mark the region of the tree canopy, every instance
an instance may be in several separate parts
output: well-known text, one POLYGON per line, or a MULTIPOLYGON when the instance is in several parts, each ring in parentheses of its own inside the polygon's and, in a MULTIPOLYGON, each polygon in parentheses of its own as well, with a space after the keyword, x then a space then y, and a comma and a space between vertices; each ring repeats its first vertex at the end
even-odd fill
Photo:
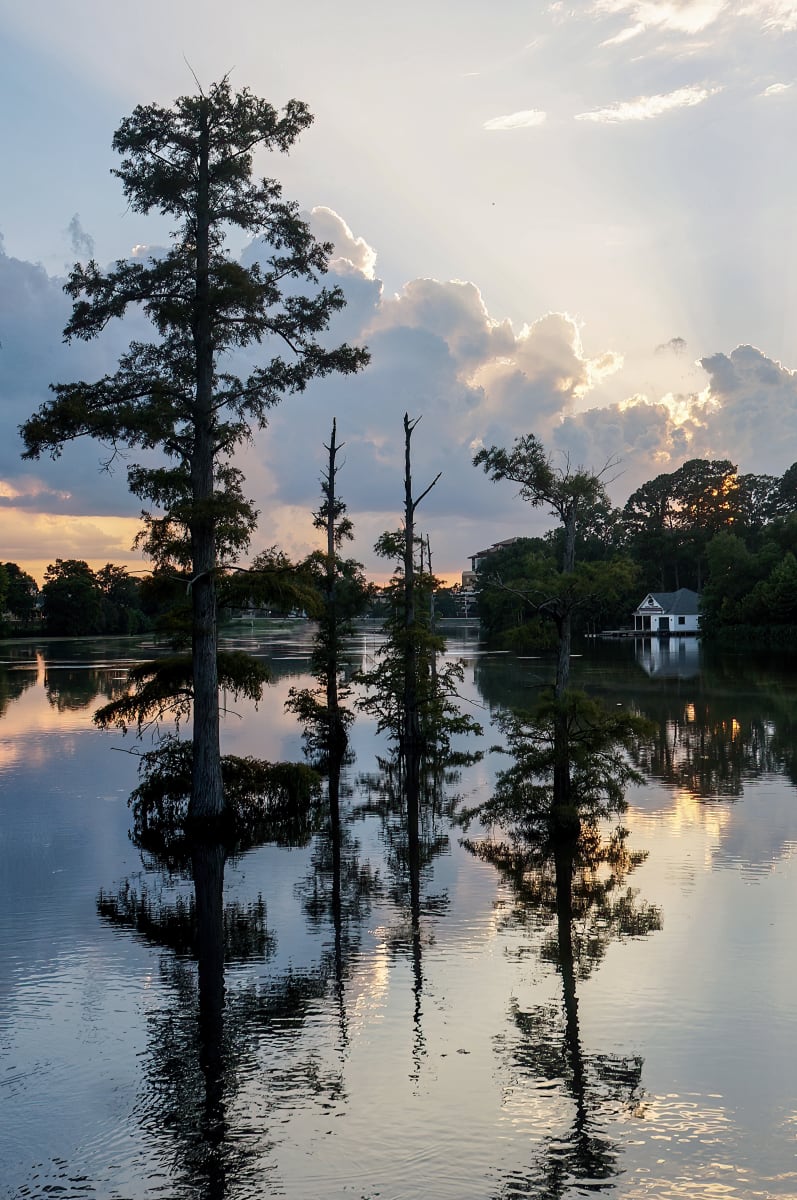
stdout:
POLYGON ((233 456, 266 422, 268 410, 286 395, 303 390, 314 377, 360 370, 368 353, 344 344, 329 348, 323 337, 333 314, 345 304, 341 290, 321 285, 332 246, 316 241, 294 203, 284 200, 275 179, 252 177, 255 150, 287 152, 312 119, 306 104, 292 99, 281 113, 245 88, 234 94, 226 77, 205 91, 178 98, 170 108, 140 104, 115 132, 112 147, 123 157, 115 173, 133 210, 160 213, 175 219, 170 249, 156 257, 119 261, 106 273, 94 261, 74 267, 65 286, 74 304, 64 339, 92 339, 134 306, 150 320, 152 340, 132 342, 114 372, 96 381, 53 384, 53 395, 22 427, 26 458, 60 454, 66 442, 88 435, 106 444, 110 464, 121 446, 162 453, 154 465, 150 453, 127 469, 130 489, 153 507, 145 516, 144 546, 159 565, 188 568, 192 601, 193 776, 192 817, 217 817, 224 809, 219 742, 217 651, 217 591, 219 572, 233 563, 247 546, 258 515, 243 493, 243 476, 233 456), (244 266, 231 257, 224 244, 230 228, 261 240, 263 264, 244 266), (253 345, 262 347, 261 361, 244 375, 235 374, 235 352, 253 345))

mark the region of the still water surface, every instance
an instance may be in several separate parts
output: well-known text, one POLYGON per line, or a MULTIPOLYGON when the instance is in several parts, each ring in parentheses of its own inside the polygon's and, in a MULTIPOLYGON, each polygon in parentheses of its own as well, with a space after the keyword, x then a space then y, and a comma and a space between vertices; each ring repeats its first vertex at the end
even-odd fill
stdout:
MULTIPOLYGON (((486 795, 502 757, 493 754, 449 783, 446 797, 423 815, 424 866, 415 892, 407 875, 400 825, 374 757, 384 750, 365 717, 354 726, 355 759, 342 779, 342 841, 336 857, 324 825, 305 845, 260 847, 226 863, 224 873, 225 966, 198 976, 192 881, 160 869, 131 845, 127 797, 136 783, 135 741, 93 729, 92 709, 125 686, 126 668, 152 648, 128 641, 2 644, 0 674, 0 1197, 150 1198, 387 1200, 581 1196, 726 1198, 797 1197, 797 967, 793 927, 797 902, 797 668, 746 659, 705 661, 695 643, 597 645, 575 663, 578 679, 613 703, 632 704, 655 720, 657 734, 639 762, 649 782, 629 792, 630 845, 648 858, 613 889, 591 880, 565 930, 544 877, 517 885, 466 851, 451 812, 486 795)), ((264 624, 232 640, 271 659, 276 677, 259 709, 237 704, 223 721, 226 750, 276 759, 300 758, 300 731, 282 709, 289 687, 304 683, 310 632, 306 626, 266 630, 264 624)), ((466 664, 465 696, 491 744, 490 711, 526 702, 553 668, 546 660, 487 654, 478 642, 454 638, 448 650, 466 664)), ((353 662, 372 655, 378 634, 366 630, 351 645, 353 662)))

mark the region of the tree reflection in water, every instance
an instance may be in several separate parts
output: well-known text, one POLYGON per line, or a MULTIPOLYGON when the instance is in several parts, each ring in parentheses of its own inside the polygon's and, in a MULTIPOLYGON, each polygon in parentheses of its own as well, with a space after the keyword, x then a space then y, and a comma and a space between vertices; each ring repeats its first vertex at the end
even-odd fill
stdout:
POLYGON ((331 962, 338 1013, 341 1053, 349 1041, 346 1005, 346 985, 348 966, 360 943, 360 931, 381 888, 378 872, 374 872, 369 863, 361 863, 359 843, 341 817, 340 793, 346 790, 342 778, 343 759, 332 756, 327 764, 328 825, 317 835, 312 862, 312 872, 300 887, 304 909, 310 928, 319 931, 326 925, 332 926, 332 947, 331 962))
POLYGON ((26 669, 19 667, 11 670, 4 666, 0 670, 0 717, 4 716, 9 706, 15 701, 29 688, 35 685, 37 681, 37 674, 36 669, 26 669))
POLYGON ((603 840, 590 830, 576 842, 559 842, 543 854, 529 847, 525 852, 496 842, 470 843, 473 852, 496 865, 512 888, 513 904, 503 923, 544 933, 538 952, 559 971, 562 988, 562 1005, 541 1005, 525 1010, 515 1001, 510 1008, 515 1036, 496 1039, 506 1079, 504 1104, 523 1108, 523 1096, 516 1095, 517 1088, 544 1090, 547 1130, 557 1095, 568 1102, 571 1112, 566 1127, 536 1137, 531 1164, 526 1171, 507 1173, 496 1193, 502 1197, 525 1195, 554 1200, 579 1187, 594 1192, 612 1189, 619 1170, 619 1145, 609 1132, 612 1119, 637 1108, 642 1098, 642 1060, 640 1056, 590 1052, 582 1047, 577 982, 589 977, 614 939, 640 937, 661 928, 661 914, 627 885, 627 877, 645 856, 628 852, 621 836, 603 840))
POLYGON ((379 772, 360 776, 357 787, 364 800, 355 810, 355 816, 377 815, 380 821, 387 876, 386 893, 397 910, 398 920, 386 933, 387 948, 395 957, 407 956, 411 962, 413 979, 413 1023, 412 1078, 418 1080, 427 1051, 423 1027, 424 949, 430 940, 429 922, 447 911, 449 900, 446 894, 434 895, 425 890, 435 859, 448 850, 451 821, 458 801, 452 789, 460 772, 440 762, 416 756, 397 755, 389 760, 379 759, 379 772))
MULTIPOLYGON (((269 1112, 305 1096, 332 1102, 343 1090, 338 1072, 322 1072, 312 1056, 295 1052, 311 1007, 328 992, 330 978, 338 969, 334 954, 326 954, 313 970, 285 972, 265 982, 225 982, 225 965, 268 961, 276 947, 267 929, 262 897, 247 906, 224 900, 225 847, 222 843, 194 841, 182 871, 183 881, 193 884, 193 894, 174 897, 175 862, 163 867, 162 889, 136 891, 128 880, 112 894, 100 893, 97 910, 104 919, 167 951, 158 964, 169 1003, 150 1014, 144 1090, 138 1111, 148 1150, 156 1149, 171 1196, 225 1200, 234 1184, 235 1197, 261 1197, 269 1165, 269 1112), (279 1045, 279 1057, 261 1061, 274 1044, 279 1045)), ((298 838, 288 830, 288 841, 295 845, 298 838)), ((279 832, 286 834, 283 817, 279 832)))

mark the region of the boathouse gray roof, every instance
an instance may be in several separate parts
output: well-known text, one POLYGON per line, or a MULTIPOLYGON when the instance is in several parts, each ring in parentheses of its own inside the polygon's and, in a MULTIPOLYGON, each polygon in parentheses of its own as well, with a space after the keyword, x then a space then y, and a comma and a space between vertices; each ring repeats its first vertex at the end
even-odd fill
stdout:
POLYGON ((652 598, 661 609, 663 613, 675 615, 693 615, 699 612, 699 594, 687 588, 681 588, 674 592, 652 592, 646 593, 645 597, 638 607, 637 612, 642 610, 648 597, 652 598))

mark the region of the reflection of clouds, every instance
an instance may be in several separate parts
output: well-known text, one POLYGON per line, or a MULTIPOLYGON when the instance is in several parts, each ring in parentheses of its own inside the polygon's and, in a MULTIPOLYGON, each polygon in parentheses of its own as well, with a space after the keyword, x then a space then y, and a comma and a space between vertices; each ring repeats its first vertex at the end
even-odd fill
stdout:
POLYGON ((359 958, 355 967, 347 978, 346 988, 347 1006, 351 1032, 363 1033, 374 1019, 379 1019, 384 1013, 390 986, 391 968, 391 957, 387 940, 383 935, 385 931, 376 930, 375 935, 379 941, 369 958, 359 958))
POLYGON ((740 1157, 740 1143, 744 1142, 743 1132, 732 1115, 723 1105, 720 1096, 678 1093, 655 1096, 647 1095, 626 1124, 625 1134, 634 1146, 634 1157, 644 1161, 645 1169, 634 1172, 628 1163, 623 1196, 627 1200, 655 1197, 665 1200, 747 1200, 752 1194, 793 1196, 797 1173, 792 1170, 777 1176, 778 1184, 791 1185, 788 1191, 778 1189, 777 1193, 757 1190, 755 1177, 740 1157), (667 1148, 675 1145, 682 1170, 673 1179, 672 1154, 667 1148), (712 1153, 706 1154, 706 1146, 712 1146, 712 1153))
POLYGON ((53 746, 48 742, 36 740, 25 744, 0 741, 0 776, 14 767, 23 765, 38 767, 46 763, 53 754, 53 746))
POLYGON ((694 875, 698 863, 702 862, 704 868, 710 870, 720 845, 723 828, 731 819, 732 809, 728 806, 707 804, 704 800, 687 791, 679 789, 670 794, 671 802, 669 806, 651 811, 629 809, 629 815, 633 813, 632 830, 649 835, 654 839, 661 834, 663 825, 671 836, 678 839, 682 844, 681 860, 677 863, 677 872, 690 887, 694 885, 694 875))
POLYGON ((743 802, 713 801, 682 788, 660 793, 669 801, 654 808, 629 807, 633 829, 654 838, 665 827, 669 834, 685 843, 683 855, 694 862, 702 861, 706 869, 735 868, 750 876, 765 875, 795 855, 794 811, 795 797, 793 788, 783 780, 763 779, 747 783, 743 802))

